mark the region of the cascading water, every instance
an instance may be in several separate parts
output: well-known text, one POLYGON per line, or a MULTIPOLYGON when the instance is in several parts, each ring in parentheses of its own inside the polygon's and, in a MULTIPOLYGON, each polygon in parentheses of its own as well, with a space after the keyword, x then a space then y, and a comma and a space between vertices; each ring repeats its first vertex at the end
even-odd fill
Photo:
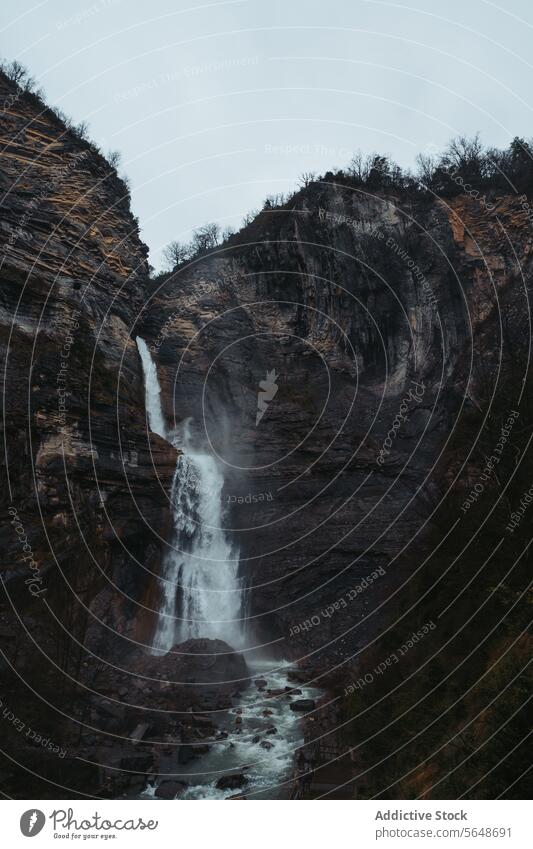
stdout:
MULTIPOLYGON (((154 652, 160 654, 168 652, 175 642, 198 637, 209 637, 223 639, 235 648, 243 645, 242 608, 242 591, 238 575, 238 552, 234 550, 223 528, 222 492, 224 479, 216 460, 211 455, 194 450, 189 426, 187 422, 181 434, 169 440, 183 452, 178 458, 172 488, 174 532, 173 547, 165 559, 163 567, 163 593, 153 645, 154 652), (180 600, 180 614, 177 622, 176 610, 178 593, 180 600)), ((147 414, 150 429, 165 438, 169 439, 161 407, 160 390, 156 367, 144 340, 138 337, 137 342, 144 369, 147 414)))
MULTIPOLYGON (((184 453, 178 460, 173 491, 175 537, 173 551, 168 555, 169 569, 179 583, 181 600, 181 620, 176 631, 180 640, 199 637, 222 638, 235 647, 242 643, 241 623, 242 593, 238 576, 238 553, 234 551, 222 527, 223 520, 222 499, 223 477, 214 458, 207 454, 194 451, 190 446, 190 436, 187 428, 184 437, 184 453)), ((160 649, 171 648, 173 634, 168 634, 168 625, 162 627, 160 649)))
POLYGON ((160 399, 161 391, 156 366, 152 359, 150 352, 145 342, 141 337, 137 337, 136 341, 141 359, 143 369, 145 388, 145 402, 148 419, 148 424, 151 431, 166 439, 167 438, 164 418, 160 399))

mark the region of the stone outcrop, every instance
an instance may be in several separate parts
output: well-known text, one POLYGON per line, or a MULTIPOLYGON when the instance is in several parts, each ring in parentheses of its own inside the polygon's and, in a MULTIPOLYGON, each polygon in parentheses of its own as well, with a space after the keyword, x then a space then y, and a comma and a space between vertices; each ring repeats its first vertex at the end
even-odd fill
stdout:
POLYGON ((309 185, 284 208, 266 211, 218 252, 185 265, 159 282, 145 320, 146 333, 156 348, 170 418, 194 417, 200 437, 211 442, 225 464, 228 525, 237 529, 241 550, 241 569, 252 586, 250 621, 261 641, 270 641, 280 653, 314 663, 314 649, 326 650, 328 667, 365 644, 384 620, 376 616, 355 628, 370 606, 391 593, 410 575, 414 563, 396 559, 414 537, 422 551, 427 504, 418 497, 435 483, 434 471, 458 416, 479 402, 479 387, 469 370, 472 353, 482 339, 486 368, 497 368, 498 314, 505 298, 509 316, 519 318, 522 305, 516 283, 517 263, 529 270, 532 244, 520 198, 499 199, 493 216, 471 198, 431 199, 411 193, 400 196, 374 195, 330 182, 309 185), (274 371, 276 390, 258 424, 256 420, 261 384, 274 371))
MULTIPOLYGON (((73 680, 93 687, 97 669, 150 643, 158 597, 154 585, 170 528, 169 494, 177 453, 168 443, 147 431, 142 370, 134 339, 147 277, 147 249, 139 239, 137 222, 131 214, 126 186, 95 148, 68 129, 39 99, 21 92, 0 73, 1 132, 0 207, 0 341, 4 366, 3 408, 2 565, 5 599, 3 625, 14 639, 7 657, 15 660, 19 678, 5 670, 5 705, 26 705, 25 723, 39 729, 49 726, 55 739, 79 735, 76 722, 65 723, 61 712, 77 714, 78 696, 73 680), (28 704, 26 685, 35 692, 28 704), (83 652, 83 644, 90 645, 94 655, 83 652)), ((24 738, 8 735, 7 752, 24 738)), ((37 753, 31 751, 20 759, 29 766, 37 753)), ((58 796, 57 786, 36 791, 58 796)))

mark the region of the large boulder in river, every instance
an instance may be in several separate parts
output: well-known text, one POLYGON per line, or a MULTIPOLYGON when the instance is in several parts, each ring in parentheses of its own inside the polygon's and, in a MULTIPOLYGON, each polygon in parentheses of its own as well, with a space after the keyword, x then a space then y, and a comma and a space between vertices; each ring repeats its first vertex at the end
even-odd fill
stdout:
POLYGON ((243 773, 239 773, 237 774, 227 775, 219 778, 216 783, 216 787, 221 790, 232 789, 237 789, 243 787, 249 780, 243 773))
MULTIPOLYGON (((216 700, 227 698, 237 690, 244 690, 249 684, 249 674, 245 658, 224 641, 216 639, 198 638, 174 645, 169 652, 162 656, 146 655, 136 663, 136 673, 151 678, 150 685, 155 702, 163 701, 178 710, 184 704, 202 704, 207 697, 214 698, 213 707, 216 707, 216 700)), ((197 723, 197 715, 193 721, 197 723)))
POLYGON ((304 712, 311 711, 315 709, 315 701, 311 699, 300 699, 290 704, 290 710, 297 712, 304 712))
POLYGON ((161 667, 180 676, 173 679, 186 683, 192 683, 202 685, 211 685, 215 683, 224 685, 233 691, 247 686, 249 682, 249 675, 247 665, 243 656, 222 640, 202 638, 190 639, 183 643, 174 646, 168 654, 159 659, 161 667))

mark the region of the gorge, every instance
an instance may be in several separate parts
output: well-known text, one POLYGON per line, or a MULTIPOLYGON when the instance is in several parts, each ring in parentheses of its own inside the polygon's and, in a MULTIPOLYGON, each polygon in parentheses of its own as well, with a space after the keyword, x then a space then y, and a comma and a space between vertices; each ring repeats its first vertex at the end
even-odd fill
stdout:
POLYGON ((95 146, 68 127, 55 112, 0 72, 2 134, 0 211, 4 461, 2 549, 0 788, 10 798, 67 798, 490 798, 501 785, 520 798, 526 761, 525 681, 530 553, 526 520, 504 531, 529 487, 533 420, 529 317, 533 244, 528 208, 533 180, 516 192, 494 181, 485 205, 445 173, 428 186, 375 169, 364 179, 329 171, 275 206, 270 202, 238 232, 160 275, 151 274, 125 184, 95 146))

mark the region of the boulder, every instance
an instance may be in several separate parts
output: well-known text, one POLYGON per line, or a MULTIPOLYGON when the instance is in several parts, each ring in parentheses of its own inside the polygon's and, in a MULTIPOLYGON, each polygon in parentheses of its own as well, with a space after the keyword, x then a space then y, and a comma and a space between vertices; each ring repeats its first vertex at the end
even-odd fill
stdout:
POLYGON ((178 764, 181 765, 189 763, 193 759, 195 755, 195 751, 192 745, 180 745, 177 750, 177 756, 178 764))
POLYGON ((244 786, 249 780, 243 773, 238 773, 230 775, 223 776, 217 780, 216 785, 217 789, 223 790, 232 789, 238 789, 244 786))
POLYGON ((187 787, 187 783, 182 781, 170 780, 165 780, 160 783, 155 792, 155 797, 163 799, 173 799, 187 787))
POLYGON ((290 681, 295 681, 299 683, 305 684, 309 676, 303 670, 297 669, 292 669, 287 672, 287 679, 290 681))
POLYGON ((120 768, 126 772, 129 772, 139 774, 145 774, 151 771, 153 767, 153 759, 151 755, 145 756, 134 756, 122 758, 120 761, 120 768))
POLYGON ((289 707, 293 711, 301 712, 305 712, 310 711, 315 709, 315 701, 311 699, 300 699, 291 703, 289 707))
MULTIPOLYGON (((214 690, 217 699, 223 694, 231 695, 237 687, 241 690, 246 688, 250 682, 247 665, 243 656, 222 640, 210 640, 202 637, 177 644, 166 654, 159 657, 147 655, 141 658, 135 671, 160 680, 154 686, 155 693, 163 693, 166 702, 172 698, 172 689, 185 690, 184 684, 195 685, 186 687, 188 693, 197 690, 214 690)), ((193 721, 207 724, 204 717, 195 713, 193 721)))

